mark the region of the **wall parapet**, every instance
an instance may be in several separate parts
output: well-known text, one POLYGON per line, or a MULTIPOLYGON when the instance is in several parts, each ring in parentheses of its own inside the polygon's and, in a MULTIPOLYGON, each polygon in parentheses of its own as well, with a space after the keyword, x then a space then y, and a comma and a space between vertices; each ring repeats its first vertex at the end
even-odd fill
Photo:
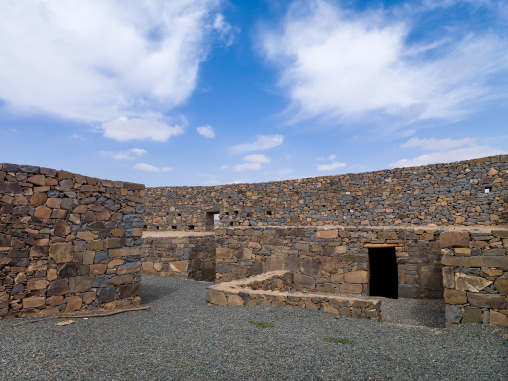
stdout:
POLYGON ((147 188, 145 223, 147 230, 209 230, 213 223, 213 213, 220 213, 220 223, 221 227, 252 226, 318 226, 331 224, 385 226, 410 225, 502 225, 508 222, 508 190, 505 182, 508 177, 508 155, 499 155, 479 159, 450 163, 401 168, 364 173, 329 176, 274 182, 196 187, 169 187, 147 188))
POLYGON ((140 249, 143 226, 144 202, 144 185, 117 181, 103 180, 64 171, 34 166, 2 163, 0 167, 0 318, 104 309, 114 309, 139 304, 141 260, 140 249))

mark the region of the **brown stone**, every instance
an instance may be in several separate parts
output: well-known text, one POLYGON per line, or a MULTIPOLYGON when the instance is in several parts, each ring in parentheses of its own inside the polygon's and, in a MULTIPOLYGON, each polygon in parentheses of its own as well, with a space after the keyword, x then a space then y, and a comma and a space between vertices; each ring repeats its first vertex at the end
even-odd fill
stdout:
POLYGON ((67 235, 70 234, 70 229, 67 223, 63 220, 59 220, 55 223, 54 228, 54 235, 56 236, 60 236, 62 237, 67 235))
POLYGON ((444 290, 444 294, 445 302, 448 304, 459 305, 466 304, 467 302, 467 298, 466 291, 462 291, 447 289, 444 290))
POLYGON ((30 183, 41 186, 45 186, 46 184, 46 179, 44 175, 35 175, 30 177, 26 180, 30 183))
POLYGON ((354 271, 348 272, 344 274, 346 283, 367 283, 368 281, 368 273, 369 272, 361 270, 363 271, 354 271))
POLYGON ((82 240, 89 241, 95 240, 99 237, 96 235, 89 231, 85 231, 87 232, 78 232, 77 234, 77 238, 82 240))
POLYGON ((265 271, 270 272, 268 271, 284 270, 284 260, 281 258, 273 256, 266 258, 265 265, 265 271))
POLYGON ((116 248, 120 248, 124 246, 125 244, 125 243, 124 239, 117 237, 108 237, 110 238, 106 238, 106 248, 109 249, 116 248))
POLYGON ((52 211, 51 209, 44 206, 40 206, 35 209, 34 216, 43 219, 49 219, 51 216, 52 211))
POLYGON ((58 279, 50 282, 48 288, 46 292, 47 296, 64 295, 68 292, 68 283, 67 279, 58 279))
POLYGON ((110 249, 109 251, 109 255, 111 258, 128 256, 139 255, 140 253, 139 247, 134 247, 132 248, 110 249))
POLYGON ((80 310, 81 309, 82 301, 81 297, 77 296, 70 296, 65 299, 67 299, 67 303, 65 311, 65 313, 69 313, 80 310))
POLYGON ((505 315, 501 313, 491 310, 490 313, 490 324, 496 325, 507 326, 508 326, 508 316, 505 315))
POLYGON ((107 268, 107 265, 105 264, 91 264, 90 267, 89 274, 92 275, 101 275, 105 273, 107 268))
POLYGON ((60 209, 61 203, 61 199, 59 198, 48 198, 46 202, 46 204, 49 208, 56 209, 60 209))
POLYGON ((90 211, 87 211, 83 218, 83 222, 84 224, 89 223, 95 222, 96 220, 96 216, 94 212, 90 211))
POLYGON ((61 295, 57 295, 59 296, 53 296, 48 298, 49 300, 49 305, 52 306, 58 306, 64 303, 64 297, 61 295))
POLYGON ((438 271, 428 270, 424 268, 423 268, 421 272, 420 273, 420 283, 422 287, 438 289, 442 289, 443 288, 442 279, 442 275, 441 271, 437 272, 438 271))
POLYGON ((41 307, 45 305, 46 299, 45 297, 25 297, 23 300, 23 308, 34 308, 41 307))
POLYGON ((219 259, 231 259, 233 256, 235 252, 233 249, 223 248, 216 248, 216 258, 219 259))
POLYGON ((479 308, 471 307, 466 307, 464 310, 464 314, 462 319, 462 323, 464 324, 473 323, 482 323, 483 319, 483 315, 481 310, 479 308))
POLYGON ((74 248, 71 242, 67 242, 65 243, 56 243, 50 246, 49 255, 52 260, 56 263, 63 263, 72 261, 74 256, 74 248))
POLYGON ((340 293, 351 294, 360 294, 364 291, 363 290, 362 284, 354 284, 344 283, 340 285, 339 290, 340 293))
POLYGON ((319 259, 315 258, 303 258, 303 259, 299 261, 299 268, 300 272, 309 275, 316 276, 320 276, 321 274, 321 264, 319 259))
POLYGON ((456 289, 461 291, 465 291, 465 290, 474 292, 478 292, 482 290, 491 284, 492 284, 492 281, 486 279, 475 275, 471 275, 460 273, 456 274, 456 289))
POLYGON ((84 292, 90 289, 93 285, 95 277, 85 276, 78 276, 74 278, 69 278, 69 291, 72 293, 84 292))
POLYGON ((294 287, 297 289, 301 288, 314 289, 315 287, 315 281, 313 277, 309 276, 299 273, 294 273, 294 287))
POLYGON ((500 292, 506 294, 508 294, 508 277, 499 277, 494 283, 494 288, 500 292))
POLYGON ((175 262, 170 262, 170 267, 171 271, 178 272, 186 272, 188 268, 189 262, 187 261, 173 261, 175 262))
POLYGON ((133 275, 120 275, 122 276, 118 276, 111 278, 111 284, 114 285, 118 285, 123 284, 132 283, 134 279, 133 275))
MULTIPOLYGON (((137 273, 141 271, 141 265, 140 261, 135 263, 128 263, 124 265, 118 267, 116 274, 121 275, 133 273, 137 273)), ((109 268, 109 263, 108 266, 109 268)))
POLYGON ((140 295, 140 291, 141 283, 137 283, 120 286, 120 294, 119 298, 121 299, 133 297, 138 296, 140 295))
POLYGON ((227 305, 227 301, 226 297, 223 292, 208 289, 206 292, 206 301, 209 303, 219 305, 223 305, 223 306, 227 305))
POLYGON ((83 294, 83 303, 87 305, 92 303, 96 298, 96 292, 94 291, 90 292, 87 292, 83 294))
POLYGON ((339 314, 339 310, 336 308, 330 305, 329 303, 325 302, 323 304, 323 311, 327 313, 339 314))
POLYGON ((338 236, 338 230, 322 230, 316 232, 316 239, 321 238, 337 238, 338 236))
POLYGON ((468 302, 472 305, 485 308, 502 309, 507 308, 507 297, 505 296, 494 294, 485 294, 468 292, 467 296, 468 302))
POLYGON ((443 287, 451 289, 455 288, 455 275, 454 268, 452 267, 443 267, 442 269, 443 283, 443 287))
POLYGON ((227 299, 228 299, 228 305, 238 306, 240 305, 244 305, 244 302, 242 298, 238 295, 234 294, 230 294, 227 299))
POLYGON ((27 285, 28 289, 32 291, 33 290, 39 290, 46 289, 48 282, 46 279, 30 279, 32 280, 28 280, 27 285))
POLYGON ((442 248, 451 247, 468 247, 469 239, 469 233, 465 231, 447 231, 440 234, 440 245, 442 248))

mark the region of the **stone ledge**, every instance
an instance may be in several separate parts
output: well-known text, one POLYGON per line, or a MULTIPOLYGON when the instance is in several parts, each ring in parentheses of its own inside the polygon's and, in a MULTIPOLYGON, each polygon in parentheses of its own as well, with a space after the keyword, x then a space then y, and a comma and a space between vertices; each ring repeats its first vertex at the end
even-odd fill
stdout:
POLYGON ((208 287, 206 297, 207 303, 221 305, 289 305, 332 313, 339 315, 355 317, 362 317, 377 321, 382 321, 381 308, 381 301, 377 299, 364 299, 323 294, 296 292, 289 292, 293 287, 294 276, 292 272, 283 270, 264 273, 256 276, 229 282, 226 282, 208 287))

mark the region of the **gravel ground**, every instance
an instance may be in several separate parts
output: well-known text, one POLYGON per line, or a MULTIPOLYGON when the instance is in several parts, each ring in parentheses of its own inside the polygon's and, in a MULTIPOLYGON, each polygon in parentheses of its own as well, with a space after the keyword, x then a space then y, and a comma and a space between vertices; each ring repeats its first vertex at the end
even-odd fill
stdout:
POLYGON ((441 308, 435 300, 426 306, 411 300, 399 300, 385 303, 387 323, 378 323, 363 319, 351 319, 295 307, 246 307, 208 306, 203 298, 208 284, 185 279, 143 276, 142 305, 152 305, 152 312, 141 311, 100 318, 76 319, 74 324, 57 327, 58 319, 11 327, 14 321, 0 321, 0 380, 277 380, 506 380, 508 344, 507 328, 478 325, 467 325, 445 329, 431 327, 442 325, 442 317, 432 318, 432 311, 441 308), (259 328, 249 321, 274 322, 274 328, 259 328), (325 337, 352 340, 350 344, 324 342, 325 337), (396 318, 400 306, 406 306, 400 314, 401 320, 396 318))

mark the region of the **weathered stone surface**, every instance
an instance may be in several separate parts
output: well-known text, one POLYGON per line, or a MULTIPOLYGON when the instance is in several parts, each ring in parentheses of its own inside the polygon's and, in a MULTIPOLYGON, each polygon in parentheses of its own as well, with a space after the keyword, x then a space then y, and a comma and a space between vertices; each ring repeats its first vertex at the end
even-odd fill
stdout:
POLYGON ((93 285, 95 277, 85 276, 79 276, 75 277, 69 278, 69 290, 71 293, 75 293, 82 292, 89 290, 93 285))
POLYGON ((368 272, 366 271, 352 271, 344 274, 345 278, 346 283, 367 283, 368 281, 368 272))
POLYGON ((46 299, 45 297, 25 297, 27 298, 23 298, 23 308, 34 308, 41 307, 45 305, 46 299))
POLYGON ((265 266, 266 271, 284 270, 284 259, 277 257, 271 256, 266 259, 265 266))
POLYGON ((46 201, 47 199, 47 195, 44 193, 35 193, 30 199, 30 205, 34 206, 35 207, 43 205, 46 201))
POLYGON ((316 234, 316 239, 321 238, 337 238, 338 236, 338 230, 323 230, 321 231, 317 231, 316 234))
POLYGON ((62 278, 76 277, 77 275, 77 267, 78 269, 77 263, 73 263, 71 262, 69 263, 65 263, 57 267, 57 272, 58 278, 64 279, 62 278))
POLYGON ((485 294, 468 292, 467 297, 468 301, 471 305, 486 308, 502 309, 507 308, 508 304, 507 303, 507 297, 502 295, 490 294, 485 294))
POLYGON ((56 243, 50 246, 49 255, 55 263, 60 263, 69 262, 73 260, 74 254, 74 248, 72 243, 67 242, 65 243, 56 243))
POLYGON ((445 309, 445 316, 446 322, 452 324, 456 324, 460 323, 463 316, 463 314, 460 308, 456 306, 447 306, 445 309))
POLYGON ((473 275, 469 275, 461 273, 456 273, 456 289, 462 291, 466 291, 464 290, 475 292, 479 292, 491 284, 492 284, 492 281, 486 279, 478 276, 473 275))
POLYGON ((109 255, 111 258, 129 256, 139 255, 140 253, 138 246, 133 248, 130 248, 112 249, 109 250, 109 255))
POLYGON ((299 261, 299 268, 300 272, 309 275, 315 276, 319 276, 321 272, 321 263, 319 259, 315 258, 305 258, 299 261))
POLYGON ((467 303, 467 296, 466 291, 461 291, 448 289, 444 289, 444 297, 447 304, 457 305, 461 305, 467 303))
POLYGON ((28 280, 27 285, 28 289, 31 290, 37 290, 46 289, 48 282, 46 279, 30 279, 32 280, 28 280))
POLYGON ((454 268, 452 267, 443 267, 442 270, 443 282, 443 286, 446 288, 455 288, 455 275, 454 268))
POLYGON ((230 305, 235 306, 244 305, 244 301, 239 295, 231 294, 227 296, 227 304, 230 305))
POLYGON ((440 234, 440 245, 442 248, 449 247, 467 247, 469 240, 469 233, 465 231, 447 231, 440 234))
POLYGON ((188 268, 189 262, 187 261, 175 261, 170 263, 170 267, 171 271, 180 272, 186 272, 188 268))
POLYGON ((297 289, 301 288, 314 289, 315 287, 315 281, 313 277, 299 273, 294 273, 294 287, 297 289))
POLYGON ((51 211, 51 209, 44 206, 39 206, 35 209, 34 216, 43 219, 49 219, 51 216, 52 209, 51 211))
POLYGON ((355 284, 343 283, 345 284, 341 284, 339 288, 340 293, 351 294, 361 294, 363 290, 362 285, 360 284, 355 284))
POLYGON ((77 296, 70 296, 66 298, 67 302, 65 313, 69 313, 80 310, 81 309, 82 301, 81 297, 77 296))
POLYGON ((498 278, 494 283, 494 288, 500 292, 504 294, 508 294, 508 273, 506 273, 505 276, 498 278))
POLYGON ((137 283, 125 285, 120 286, 120 293, 119 298, 121 299, 134 297, 140 295, 140 291, 141 283, 137 283))
POLYGON ((479 308, 471 307, 466 307, 464 310, 462 322, 463 324, 474 323, 482 323, 483 319, 483 315, 480 309, 479 308))
POLYGON ((219 305, 227 305, 227 299, 224 293, 213 290, 207 290, 206 295, 206 301, 209 303, 219 305))
MULTIPOLYGON (((104 249, 104 245, 102 240, 98 239, 99 240, 94 240, 87 243, 86 248, 87 250, 94 251, 100 251, 104 249)), ((109 254, 113 257, 114 255, 109 254)))
POLYGON ((67 294, 68 290, 68 280, 64 279, 58 279, 50 282, 48 288, 46 292, 47 296, 63 295, 67 294))
POLYGON ((491 310, 490 313, 490 324, 499 325, 503 326, 508 327, 508 316, 505 315, 496 311, 491 310))

